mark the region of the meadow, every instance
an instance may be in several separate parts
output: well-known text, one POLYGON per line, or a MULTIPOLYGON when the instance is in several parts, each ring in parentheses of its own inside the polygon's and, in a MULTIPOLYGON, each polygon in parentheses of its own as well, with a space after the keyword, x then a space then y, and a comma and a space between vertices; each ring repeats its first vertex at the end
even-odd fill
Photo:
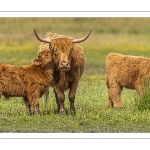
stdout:
POLYGON ((6 63, 14 65, 23 65, 30 64, 33 59, 36 58, 40 42, 34 37, 33 28, 35 28, 40 36, 45 37, 47 32, 54 32, 74 37, 75 38, 80 38, 89 32, 91 25, 93 29, 89 38, 84 42, 79 44, 84 47, 86 58, 85 70, 78 87, 75 103, 76 111, 76 116, 71 116, 69 109, 69 101, 67 95, 68 91, 66 91, 65 107, 66 115, 61 116, 57 114, 57 109, 53 89, 50 87, 49 97, 49 101, 45 109, 44 96, 40 99, 40 107, 41 113, 38 117, 37 115, 27 116, 25 109, 25 105, 22 98, 13 97, 6 101, 2 95, 0 103, 0 132, 3 133, 148 133, 150 130, 150 109, 145 109, 139 110, 136 106, 137 93, 134 90, 124 89, 122 93, 122 102, 125 107, 124 109, 117 109, 107 108, 107 90, 105 78, 106 78, 105 71, 105 59, 109 52, 114 52, 131 55, 136 55, 150 57, 150 18, 74 18, 12 18, 0 18, 0 63, 6 63))

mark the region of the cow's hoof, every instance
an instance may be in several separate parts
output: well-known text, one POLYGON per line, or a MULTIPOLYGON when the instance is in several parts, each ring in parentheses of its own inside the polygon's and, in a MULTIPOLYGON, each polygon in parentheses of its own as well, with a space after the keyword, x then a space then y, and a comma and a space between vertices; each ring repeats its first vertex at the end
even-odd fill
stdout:
POLYGON ((59 115, 65 115, 65 111, 64 110, 60 110, 59 113, 59 115))

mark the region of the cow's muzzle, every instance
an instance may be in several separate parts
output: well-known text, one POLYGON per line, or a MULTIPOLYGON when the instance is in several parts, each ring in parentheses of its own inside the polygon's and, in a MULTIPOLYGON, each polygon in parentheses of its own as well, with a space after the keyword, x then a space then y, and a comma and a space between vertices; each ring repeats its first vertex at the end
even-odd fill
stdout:
POLYGON ((59 64, 60 69, 64 71, 68 71, 70 68, 69 62, 67 61, 61 61, 59 64))

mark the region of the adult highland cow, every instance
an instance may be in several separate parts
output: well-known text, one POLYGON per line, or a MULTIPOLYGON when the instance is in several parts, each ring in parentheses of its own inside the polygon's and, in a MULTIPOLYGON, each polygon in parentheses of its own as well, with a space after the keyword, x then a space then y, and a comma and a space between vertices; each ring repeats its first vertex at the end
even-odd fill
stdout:
POLYGON ((139 95, 141 96, 143 92, 144 86, 144 85, 150 78, 150 59, 143 57, 135 56, 125 55, 114 53, 109 53, 106 59, 106 73, 107 77, 106 81, 108 89, 108 107, 122 108, 123 106, 121 100, 121 94, 123 87, 136 90, 139 95))
POLYGON ((89 36, 92 30, 92 28, 89 33, 85 36, 82 38, 78 39, 74 39, 70 37, 68 37, 55 33, 48 33, 45 38, 42 38, 38 36, 35 30, 34 31, 36 36, 39 41, 44 42, 40 44, 39 52, 40 52, 44 50, 48 50, 50 51, 53 58, 54 66, 54 74, 53 79, 54 87, 54 91, 58 108, 58 112, 62 115, 65 114, 64 105, 65 96, 64 91, 68 89, 69 89, 69 95, 68 95, 70 103, 70 112, 75 115, 75 110, 74 103, 76 92, 80 78, 84 70, 85 61, 85 57, 83 48, 77 44, 75 43, 80 43, 86 40, 89 36))

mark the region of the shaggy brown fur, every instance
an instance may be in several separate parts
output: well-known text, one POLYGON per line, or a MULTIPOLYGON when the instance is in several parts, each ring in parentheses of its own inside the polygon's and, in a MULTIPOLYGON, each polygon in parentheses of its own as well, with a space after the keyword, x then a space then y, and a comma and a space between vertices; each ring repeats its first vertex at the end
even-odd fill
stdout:
POLYGON ((65 96, 64 91, 68 89, 69 89, 69 95, 68 95, 70 103, 70 109, 71 113, 75 114, 75 110, 74 103, 77 87, 81 76, 84 70, 85 61, 85 57, 83 48, 77 44, 73 44, 72 42, 72 38, 61 35, 54 33, 48 33, 46 37, 47 39, 56 38, 58 39, 53 39, 51 44, 45 43, 41 43, 40 47, 39 48, 39 52, 43 51, 44 50, 50 50, 51 53, 53 58, 54 64, 54 75, 53 79, 54 87, 54 91, 56 99, 56 102, 58 106, 58 110, 59 114, 65 114, 64 105, 65 96))
POLYGON ((38 100, 45 92, 49 87, 51 82, 52 82, 52 78, 53 74, 51 60, 52 62, 52 59, 49 51, 42 51, 44 52, 40 52, 38 58, 33 61, 34 64, 22 66, 14 66, 6 64, 0 64, 0 95, 4 95, 6 98, 14 96, 23 97, 24 101, 26 105, 26 110, 28 114, 31 114, 31 105, 33 105, 35 114, 39 114, 40 113, 39 108, 39 100, 38 100))
POLYGON ((120 98, 123 87, 131 89, 135 89, 138 93, 140 95, 142 94, 143 90, 143 85, 150 77, 150 59, 144 57, 134 56, 125 55, 114 53, 109 53, 106 59, 106 71, 107 77, 106 81, 108 89, 108 106, 111 107, 122 108, 123 106, 121 102, 121 98, 120 98))

